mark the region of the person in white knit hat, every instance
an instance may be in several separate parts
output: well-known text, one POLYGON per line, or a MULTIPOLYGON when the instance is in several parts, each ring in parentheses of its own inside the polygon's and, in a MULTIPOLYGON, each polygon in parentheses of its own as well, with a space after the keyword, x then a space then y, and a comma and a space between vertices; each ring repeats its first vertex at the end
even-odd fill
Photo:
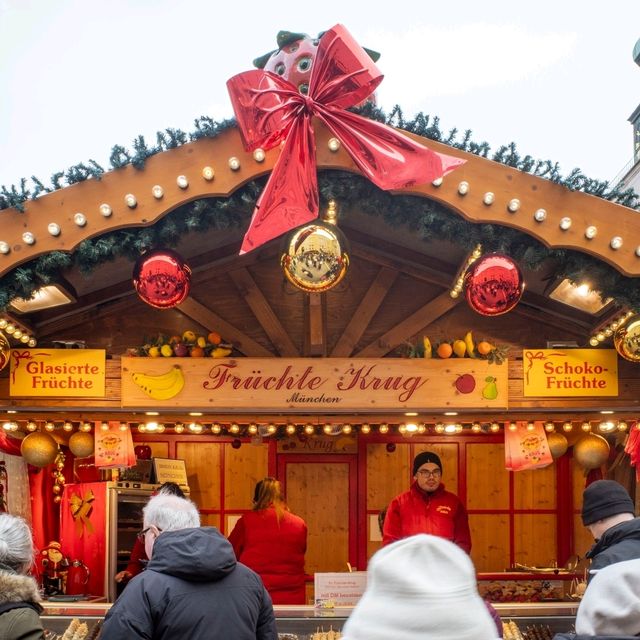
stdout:
POLYGON ((343 640, 496 640, 498 636, 496 626, 477 590, 475 569, 468 555, 454 543, 442 538, 426 534, 419 534, 395 542, 379 550, 369 561, 366 590, 343 628, 343 640))
POLYGON ((590 639, 625 640, 640 637, 640 558, 612 564, 598 571, 593 578, 579 606, 575 624, 576 634, 556 634, 553 640, 585 640, 590 639))

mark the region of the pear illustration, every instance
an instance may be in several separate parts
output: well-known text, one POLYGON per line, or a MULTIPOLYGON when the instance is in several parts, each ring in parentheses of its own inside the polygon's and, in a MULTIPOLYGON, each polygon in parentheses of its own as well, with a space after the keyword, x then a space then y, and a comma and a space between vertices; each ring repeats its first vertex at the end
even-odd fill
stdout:
POLYGON ((496 378, 492 376, 485 377, 486 384, 482 390, 482 398, 489 400, 495 400, 498 395, 498 389, 496 383, 496 378))

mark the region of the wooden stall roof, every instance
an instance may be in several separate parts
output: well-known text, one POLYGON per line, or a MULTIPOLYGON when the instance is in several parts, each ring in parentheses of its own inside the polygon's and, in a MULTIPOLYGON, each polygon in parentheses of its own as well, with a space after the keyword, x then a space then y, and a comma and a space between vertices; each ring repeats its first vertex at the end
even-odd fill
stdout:
MULTIPOLYGON (((245 356, 384 357, 428 334, 435 340, 456 338, 473 329, 474 334, 511 347, 515 356, 522 347, 545 347, 549 341, 586 346, 590 336, 626 310, 612 301, 595 314, 580 310, 548 297, 557 280, 552 261, 537 271, 525 271, 526 288, 522 301, 508 315, 491 318, 476 315, 462 300, 448 295, 468 252, 455 242, 426 242, 407 226, 355 211, 338 220, 351 245, 351 266, 345 281, 326 294, 305 294, 287 283, 279 266, 280 241, 276 240, 244 256, 237 255, 245 229, 233 228, 188 233, 176 248, 193 268, 191 295, 178 307, 160 312, 139 301, 131 285, 132 262, 123 258, 111 259, 86 277, 76 268, 63 272, 64 283, 76 291, 75 303, 21 315, 8 308, 11 317, 37 338, 39 346, 51 346, 54 340, 79 340, 116 358, 156 333, 179 334, 187 328, 201 332, 216 329, 245 356)), ((11 249, 0 257, 0 276, 51 251, 72 251, 83 241, 122 228, 151 226, 182 204, 206 198, 227 197, 243 185, 271 171, 280 149, 269 150, 261 161, 244 150, 237 129, 228 129, 214 138, 206 138, 148 157, 143 170, 128 166, 107 173, 99 180, 90 179, 26 202, 24 213, 11 209, 1 211, 0 239, 11 249), (73 217, 82 212, 87 223, 79 226, 73 217), (48 232, 52 222, 60 226, 59 236, 48 232), (162 186, 162 198, 153 196, 154 185, 162 186), (101 214, 101 205, 109 205, 111 216, 101 214), (34 235, 33 244, 24 241, 25 231, 34 235), (137 205, 128 207, 127 196, 134 196, 137 205), (206 179, 204 168, 213 170, 213 179, 206 179)), ((640 286, 640 215, 636 211, 456 149, 414 136, 433 150, 464 158, 466 163, 436 184, 417 185, 400 193, 432 199, 472 223, 490 223, 512 228, 551 247, 569 249, 587 254, 626 277, 632 287, 640 286), (589 240, 584 231, 595 226, 598 233, 589 240), (567 229, 561 225, 562 219, 571 219, 567 229)), ((330 132, 316 122, 318 171, 334 169, 357 173, 355 165, 343 149, 330 150, 330 132)), ((637 365, 620 362, 624 391, 617 405, 628 410, 638 407, 637 365)), ((519 402, 521 408, 545 406, 545 402, 519 402)), ((0 398, 8 399, 6 386, 1 386, 0 398)))

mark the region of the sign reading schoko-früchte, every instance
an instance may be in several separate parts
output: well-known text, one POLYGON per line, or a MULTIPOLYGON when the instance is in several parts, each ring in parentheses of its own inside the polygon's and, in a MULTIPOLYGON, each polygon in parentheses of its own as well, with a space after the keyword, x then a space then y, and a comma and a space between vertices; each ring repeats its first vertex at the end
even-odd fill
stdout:
POLYGON ((269 359, 149 358, 123 357, 122 362, 122 407, 160 406, 228 409, 249 411, 260 410, 304 412, 351 411, 358 409, 381 411, 398 409, 459 408, 507 408, 508 392, 508 366, 491 364, 486 361, 466 358, 454 360, 400 359, 348 359, 344 358, 316 359, 269 359))

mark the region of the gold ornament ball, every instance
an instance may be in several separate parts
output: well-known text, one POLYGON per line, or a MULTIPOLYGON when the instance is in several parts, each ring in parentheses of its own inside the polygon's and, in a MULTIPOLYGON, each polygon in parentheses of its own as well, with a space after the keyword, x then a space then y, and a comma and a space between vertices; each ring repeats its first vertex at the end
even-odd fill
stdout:
POLYGON ((596 469, 602 466, 608 458, 610 448, 608 443, 604 437, 596 434, 588 434, 577 440, 573 447, 573 452, 574 458, 583 469, 587 470, 596 469))
POLYGON ((58 445, 52 437, 48 433, 34 432, 23 438, 21 445, 21 454, 27 463, 37 467, 46 467, 54 462, 58 454, 58 445))
POLYGON ((615 348, 619 355, 632 362, 640 363, 640 315, 634 315, 626 321, 624 325, 615 331, 613 339, 615 348))
POLYGON ((552 456, 554 460, 559 458, 566 453, 568 446, 568 440, 563 434, 555 432, 547 433, 547 440, 550 451, 552 456))
POLYGON ((69 440, 69 449, 77 458, 84 458, 90 456, 94 453, 94 438, 93 434, 79 431, 72 435, 69 440))
POLYGON ((57 495, 61 493, 62 489, 61 485, 55 484, 52 488, 53 493, 57 495))
POLYGON ((59 504, 61 501, 61 496, 57 495, 55 496, 54 496, 53 500, 55 504, 59 504))
POLYGON ((281 264, 285 276, 292 284, 303 291, 311 293, 321 293, 334 287, 344 278, 350 262, 348 243, 343 233, 333 224, 318 221, 296 229, 287 236, 284 253, 281 257, 281 264))
POLYGON ((8 365, 10 358, 10 344, 4 333, 0 332, 0 370, 1 370, 8 365))

